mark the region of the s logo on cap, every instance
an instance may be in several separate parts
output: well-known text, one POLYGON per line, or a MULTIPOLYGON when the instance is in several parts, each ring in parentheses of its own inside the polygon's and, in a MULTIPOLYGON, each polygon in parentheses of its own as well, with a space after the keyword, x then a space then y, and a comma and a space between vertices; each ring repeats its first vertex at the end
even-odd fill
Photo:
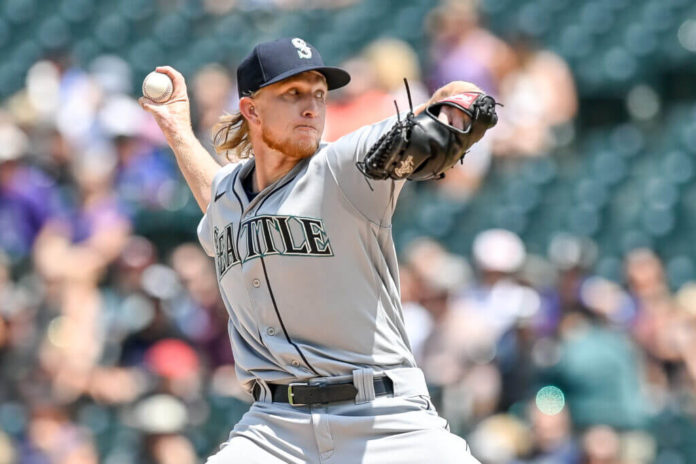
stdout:
POLYGON ((304 59, 310 59, 312 56, 312 52, 310 48, 309 48, 304 40, 300 38, 293 38, 291 42, 297 50, 299 58, 304 59))

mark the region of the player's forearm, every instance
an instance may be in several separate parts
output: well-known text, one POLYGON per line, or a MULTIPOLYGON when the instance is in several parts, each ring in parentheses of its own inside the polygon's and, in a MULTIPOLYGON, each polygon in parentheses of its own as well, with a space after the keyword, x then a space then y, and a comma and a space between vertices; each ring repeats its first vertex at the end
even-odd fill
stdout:
POLYGON ((212 181, 220 166, 210 155, 201 144, 192 131, 178 132, 168 135, 167 140, 175 155, 179 168, 183 175, 199 206, 204 213, 210 201, 212 181))
MULTIPOLYGON (((195 136, 191 127, 190 106, 184 77, 178 71, 168 66, 161 66, 156 68, 156 72, 166 75, 171 82, 172 89, 170 97, 162 101, 151 99, 144 86, 144 97, 139 98, 139 102, 144 109, 153 115, 174 153, 179 167, 201 210, 205 212, 210 201, 211 187, 214 176, 220 167, 203 147, 195 136)), ((159 79, 166 83, 166 79, 160 76, 159 79)))

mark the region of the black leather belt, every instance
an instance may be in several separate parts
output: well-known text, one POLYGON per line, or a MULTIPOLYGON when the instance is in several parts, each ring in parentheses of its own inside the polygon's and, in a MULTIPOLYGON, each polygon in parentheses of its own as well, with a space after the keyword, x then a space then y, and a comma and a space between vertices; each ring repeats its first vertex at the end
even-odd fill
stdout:
MULTIPOLYGON (((331 403, 336 402, 355 400, 358 390, 351 381, 344 383, 322 383, 310 384, 306 383, 276 384, 268 384, 272 395, 272 401, 286 403, 296 406, 331 403)), ((389 377, 385 376, 384 377, 374 378, 373 381, 376 397, 393 394, 393 382, 389 377)), ((258 401, 261 394, 261 388, 257 383, 253 390, 253 397, 258 401)))

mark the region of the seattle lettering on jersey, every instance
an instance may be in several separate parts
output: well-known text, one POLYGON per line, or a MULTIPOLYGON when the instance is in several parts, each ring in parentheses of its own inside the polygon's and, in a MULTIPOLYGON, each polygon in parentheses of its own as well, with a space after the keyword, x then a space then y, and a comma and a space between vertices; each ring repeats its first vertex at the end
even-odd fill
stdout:
POLYGON ((228 224, 221 231, 218 227, 214 227, 214 241, 218 274, 221 277, 233 266, 252 259, 275 254, 301 256, 333 256, 333 252, 321 219, 291 216, 269 215, 263 215, 248 219, 241 223, 238 230, 234 230, 235 223, 228 224))

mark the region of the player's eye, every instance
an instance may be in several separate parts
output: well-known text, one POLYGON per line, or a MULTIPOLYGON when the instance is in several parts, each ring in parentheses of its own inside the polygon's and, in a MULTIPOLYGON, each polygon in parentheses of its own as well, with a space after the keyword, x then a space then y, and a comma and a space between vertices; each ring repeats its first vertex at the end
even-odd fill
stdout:
POLYGON ((325 92, 323 91, 318 91, 315 93, 315 97, 323 101, 325 98, 325 92))
POLYGON ((296 88, 292 88, 288 90, 287 93, 289 95, 295 96, 298 95, 298 90, 296 88))

